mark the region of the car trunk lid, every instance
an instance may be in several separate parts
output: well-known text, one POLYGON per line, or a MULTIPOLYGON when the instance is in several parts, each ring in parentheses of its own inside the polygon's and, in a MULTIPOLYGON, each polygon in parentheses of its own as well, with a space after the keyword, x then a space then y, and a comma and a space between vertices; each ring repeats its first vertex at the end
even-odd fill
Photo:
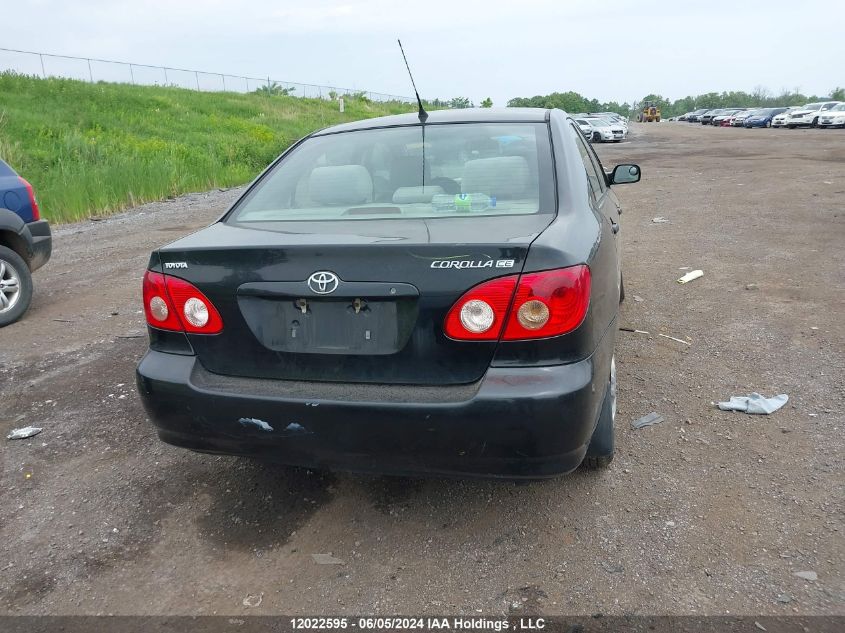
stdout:
POLYGON ((206 370, 225 375, 294 380, 400 384, 454 384, 474 382, 482 377, 494 354, 497 342, 458 342, 445 337, 442 324, 447 312, 466 290, 488 279, 520 272, 531 242, 552 221, 551 213, 477 218, 395 219, 386 221, 264 222, 254 226, 218 223, 160 250, 161 271, 186 279, 205 293, 222 315, 225 330, 217 335, 188 335, 194 350, 206 370))

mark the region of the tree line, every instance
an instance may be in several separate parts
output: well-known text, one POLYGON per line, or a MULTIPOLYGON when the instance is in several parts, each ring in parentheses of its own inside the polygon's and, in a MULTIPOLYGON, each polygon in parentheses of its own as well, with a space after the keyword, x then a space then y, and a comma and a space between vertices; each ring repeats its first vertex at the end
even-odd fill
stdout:
POLYGON ((630 114, 632 107, 630 103, 606 102, 600 102, 595 99, 588 99, 576 92, 570 91, 565 93, 555 92, 544 96, 540 95, 529 97, 518 97, 510 99, 507 103, 508 107, 525 107, 558 108, 571 113, 588 112, 617 112, 625 116, 630 114))
MULTIPOLYGON (((574 91, 552 93, 548 95, 537 95, 530 97, 514 97, 507 102, 507 107, 559 108, 570 113, 589 112, 616 112, 627 117, 634 114, 647 103, 654 103, 660 107, 662 118, 677 116, 698 109, 705 108, 793 106, 827 99, 845 101, 845 88, 835 87, 828 96, 806 95, 798 91, 785 91, 775 94, 763 88, 757 88, 752 92, 736 91, 712 92, 695 96, 688 96, 672 101, 657 94, 650 94, 633 103, 612 101, 602 102, 596 99, 589 99, 574 91)), ((437 98, 423 101, 426 107, 432 109, 459 109, 475 107, 475 103, 466 97, 454 97, 450 99, 437 98)), ((291 94, 287 89, 275 85, 269 88, 265 86, 256 91, 284 91, 280 94, 291 94)), ((480 107, 489 108, 494 104, 489 97, 479 103, 480 107)), ((336 98, 336 94, 330 93, 331 98, 336 98)))

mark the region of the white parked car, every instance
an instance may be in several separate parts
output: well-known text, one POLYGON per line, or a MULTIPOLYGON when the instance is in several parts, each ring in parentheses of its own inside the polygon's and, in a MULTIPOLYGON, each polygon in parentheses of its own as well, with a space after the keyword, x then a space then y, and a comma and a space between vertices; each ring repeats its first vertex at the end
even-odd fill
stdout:
POLYGON ((625 140, 627 136, 627 128, 619 123, 600 117, 580 117, 580 119, 588 122, 593 128, 593 132, 590 140, 594 142, 619 142, 625 140))
POLYGON ((581 118, 574 118, 575 121, 585 138, 589 140, 593 140, 593 135, 594 129, 590 122, 585 119, 581 118))
POLYGON ((786 122, 786 127, 792 129, 796 127, 803 126, 815 127, 821 114, 829 110, 841 102, 836 101, 829 101, 825 102, 818 102, 810 103, 790 113, 786 122))
POLYGON ((791 113, 801 108, 793 105, 793 107, 789 107, 786 111, 773 117, 772 122, 772 127, 775 128, 782 127, 786 127, 788 118, 791 113))
POLYGON ((601 113, 596 113, 591 116, 594 116, 604 118, 609 120, 613 123, 617 123, 628 129, 628 120, 620 114, 613 112, 603 112, 601 113))
POLYGON ((826 128, 828 127, 832 128, 836 127, 845 128, 845 103, 841 103, 819 115, 818 126, 826 128))

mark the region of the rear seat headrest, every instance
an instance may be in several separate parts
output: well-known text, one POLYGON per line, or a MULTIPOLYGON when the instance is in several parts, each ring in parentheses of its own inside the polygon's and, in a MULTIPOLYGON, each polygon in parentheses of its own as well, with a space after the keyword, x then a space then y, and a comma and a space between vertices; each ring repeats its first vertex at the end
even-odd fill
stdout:
POLYGON ((338 166, 317 167, 312 171, 309 181, 310 195, 313 201, 319 204, 334 205, 349 205, 360 204, 372 201, 373 195, 373 184, 371 176, 365 167, 361 165, 344 165, 338 166))
POLYGON ((461 185, 463 193, 482 193, 492 196, 507 198, 519 197, 525 193, 530 180, 530 170, 526 159, 521 156, 503 156, 472 160, 466 162, 461 185))

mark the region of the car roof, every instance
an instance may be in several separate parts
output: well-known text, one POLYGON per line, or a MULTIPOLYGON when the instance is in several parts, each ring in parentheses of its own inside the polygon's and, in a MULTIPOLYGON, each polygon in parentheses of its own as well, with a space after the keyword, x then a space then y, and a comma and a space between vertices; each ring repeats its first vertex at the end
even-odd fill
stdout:
MULTIPOLYGON (((463 109, 454 109, 434 110, 430 112, 426 123, 430 124, 445 123, 494 122, 545 122, 549 115, 549 110, 542 108, 467 108, 463 109)), ((387 127, 419 125, 418 113, 411 113, 366 119, 332 126, 316 132, 315 136, 340 132, 387 127)))

